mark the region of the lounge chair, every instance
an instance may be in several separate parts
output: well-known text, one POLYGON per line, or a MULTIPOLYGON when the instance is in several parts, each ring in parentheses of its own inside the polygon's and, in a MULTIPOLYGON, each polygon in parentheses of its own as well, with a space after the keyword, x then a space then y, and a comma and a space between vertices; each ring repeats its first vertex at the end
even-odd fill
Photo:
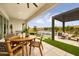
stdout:
POLYGON ((66 39, 66 37, 65 33, 61 32, 59 32, 58 35, 59 38, 62 39, 66 39))
POLYGON ((68 37, 69 40, 79 41, 79 39, 76 35, 75 37, 74 34, 69 34, 68 37))

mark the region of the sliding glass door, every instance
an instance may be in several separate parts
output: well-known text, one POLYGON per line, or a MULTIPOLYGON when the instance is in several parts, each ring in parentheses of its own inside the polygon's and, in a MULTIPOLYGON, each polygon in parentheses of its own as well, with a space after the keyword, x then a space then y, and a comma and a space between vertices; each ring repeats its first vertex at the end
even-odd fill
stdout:
POLYGON ((0 14, 0 39, 1 39, 3 35, 2 36, 3 33, 2 32, 3 28, 2 17, 0 14))
POLYGON ((8 32, 8 20, 2 16, 0 14, 0 39, 2 39, 8 32))

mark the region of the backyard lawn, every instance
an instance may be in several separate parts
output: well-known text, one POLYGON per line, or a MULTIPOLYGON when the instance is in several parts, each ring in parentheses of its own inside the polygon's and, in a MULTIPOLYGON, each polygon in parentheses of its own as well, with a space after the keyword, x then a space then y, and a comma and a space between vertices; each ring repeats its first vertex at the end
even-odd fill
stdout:
POLYGON ((51 45, 61 49, 72 54, 76 56, 79 56, 79 47, 78 47, 71 45, 61 42, 47 38, 48 39, 42 40, 45 42, 51 45))

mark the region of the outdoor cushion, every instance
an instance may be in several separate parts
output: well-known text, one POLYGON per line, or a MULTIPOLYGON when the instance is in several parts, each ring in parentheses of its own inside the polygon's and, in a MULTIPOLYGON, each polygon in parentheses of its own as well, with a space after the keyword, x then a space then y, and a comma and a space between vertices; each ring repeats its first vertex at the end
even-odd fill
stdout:
POLYGON ((0 52, 7 52, 7 51, 6 47, 5 42, 0 42, 0 52))

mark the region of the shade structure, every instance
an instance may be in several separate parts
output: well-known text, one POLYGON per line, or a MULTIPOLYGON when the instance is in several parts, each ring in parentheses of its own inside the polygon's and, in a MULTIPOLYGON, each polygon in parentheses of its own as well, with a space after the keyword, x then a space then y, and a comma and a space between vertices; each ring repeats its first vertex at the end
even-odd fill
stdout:
POLYGON ((79 20, 79 7, 77 8, 75 8, 73 9, 60 14, 53 16, 53 20, 54 19, 64 22, 72 21, 79 20))

